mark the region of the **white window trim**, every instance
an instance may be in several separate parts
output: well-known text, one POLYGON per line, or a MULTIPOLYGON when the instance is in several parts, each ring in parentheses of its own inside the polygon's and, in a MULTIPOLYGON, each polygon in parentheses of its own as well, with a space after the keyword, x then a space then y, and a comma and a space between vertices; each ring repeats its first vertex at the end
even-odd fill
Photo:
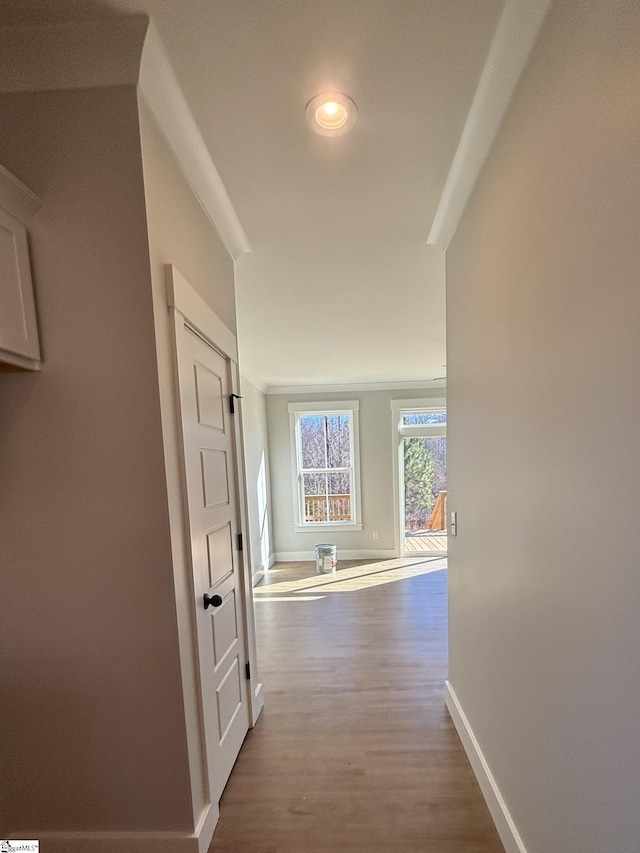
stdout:
POLYGON ((412 437, 445 436, 447 424, 426 424, 404 425, 402 421, 404 414, 417 414, 433 412, 446 412, 446 398, 434 398, 430 400, 391 400, 394 423, 394 430, 400 437, 412 437))
POLYGON ((346 532, 361 531, 363 527, 361 513, 360 457, 359 439, 359 401, 297 402, 289 403, 291 456, 292 486, 294 521, 294 533, 308 533, 312 531, 339 531, 346 532), (352 522, 304 522, 304 516, 298 450, 297 423, 300 415, 309 414, 327 415, 340 414, 350 415, 352 430, 352 463, 353 473, 352 496, 352 522))

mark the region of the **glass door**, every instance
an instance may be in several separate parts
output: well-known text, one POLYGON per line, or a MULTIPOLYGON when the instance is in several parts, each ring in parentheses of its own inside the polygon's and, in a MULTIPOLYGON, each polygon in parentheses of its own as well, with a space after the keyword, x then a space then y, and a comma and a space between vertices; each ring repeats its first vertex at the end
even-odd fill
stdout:
POLYGON ((402 553, 406 556, 417 555, 445 555, 447 550, 446 436, 446 411, 425 411, 402 412, 399 426, 400 440, 399 460, 400 464, 402 553))

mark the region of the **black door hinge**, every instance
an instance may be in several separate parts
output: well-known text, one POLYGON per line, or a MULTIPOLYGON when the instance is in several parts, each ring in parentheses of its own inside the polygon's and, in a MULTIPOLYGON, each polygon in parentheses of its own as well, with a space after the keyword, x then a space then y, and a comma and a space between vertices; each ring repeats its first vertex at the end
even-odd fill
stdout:
POLYGON ((238 399, 242 399, 242 396, 234 393, 233 393, 229 395, 230 405, 230 412, 231 414, 235 414, 235 400, 238 399))
POLYGON ((237 537, 237 550, 239 551, 243 551, 243 534, 238 532, 237 537))
POLYGON ((245 666, 246 678, 248 680, 250 680, 251 676, 250 667, 250 662, 247 662, 245 666))

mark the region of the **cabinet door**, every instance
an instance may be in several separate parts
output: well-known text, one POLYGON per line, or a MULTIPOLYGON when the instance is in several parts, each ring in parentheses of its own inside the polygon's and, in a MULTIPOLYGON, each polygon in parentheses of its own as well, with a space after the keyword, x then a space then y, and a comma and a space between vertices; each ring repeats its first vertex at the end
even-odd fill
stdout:
POLYGON ((21 364, 20 359, 13 359, 12 355, 39 362, 40 356, 26 228, 4 210, 0 209, 0 360, 21 364))

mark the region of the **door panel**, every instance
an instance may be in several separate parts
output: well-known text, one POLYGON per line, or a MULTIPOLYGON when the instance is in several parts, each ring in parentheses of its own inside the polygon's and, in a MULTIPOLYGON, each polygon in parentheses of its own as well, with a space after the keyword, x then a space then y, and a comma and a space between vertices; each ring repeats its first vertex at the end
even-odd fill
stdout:
POLYGON ((201 460, 204 503, 204 508, 209 509, 229 504, 229 476, 226 452, 210 448, 205 448, 201 451, 201 460))
POLYGON ((244 675, 247 658, 244 640, 243 599, 240 562, 237 550, 238 493, 231 417, 229 409, 230 362, 184 324, 178 331, 178 352, 186 479, 193 569, 198 651, 208 769, 212 800, 219 800, 249 726, 248 690, 244 675), (205 608, 205 594, 214 600, 205 608))
POLYGON ((196 397, 198 410, 198 420, 201 425, 224 431, 223 391, 221 378, 208 370, 202 364, 195 364, 196 397))
POLYGON ((234 573, 232 549, 233 551, 231 524, 225 524, 224 526, 207 533, 207 558, 209 573, 209 585, 211 588, 234 573))
POLYGON ((238 633, 236 615, 236 610, 235 593, 232 591, 219 608, 214 625, 213 632, 214 654, 214 662, 217 667, 233 647, 238 633))
POLYGON ((224 742, 226 735, 231 729, 232 724, 242 705, 241 674, 237 659, 234 659, 228 669, 217 690, 219 730, 220 741, 224 742))

